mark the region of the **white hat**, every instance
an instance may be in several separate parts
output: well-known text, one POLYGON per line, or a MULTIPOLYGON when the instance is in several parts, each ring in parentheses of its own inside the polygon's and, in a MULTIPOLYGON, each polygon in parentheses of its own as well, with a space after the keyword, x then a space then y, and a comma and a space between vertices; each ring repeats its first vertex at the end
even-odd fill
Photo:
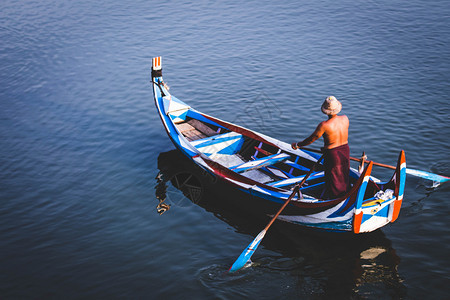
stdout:
POLYGON ((332 115, 336 114, 340 112, 342 108, 342 104, 333 96, 328 96, 330 97, 327 97, 322 105, 321 109, 323 113, 328 115, 332 115))

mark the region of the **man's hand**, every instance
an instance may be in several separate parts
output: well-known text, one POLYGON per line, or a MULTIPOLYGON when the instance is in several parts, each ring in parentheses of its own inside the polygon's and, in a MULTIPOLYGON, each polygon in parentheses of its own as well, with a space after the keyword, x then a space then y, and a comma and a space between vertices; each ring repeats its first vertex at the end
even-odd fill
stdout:
POLYGON ((298 149, 297 143, 292 143, 291 145, 292 149, 296 150, 297 149, 298 149))

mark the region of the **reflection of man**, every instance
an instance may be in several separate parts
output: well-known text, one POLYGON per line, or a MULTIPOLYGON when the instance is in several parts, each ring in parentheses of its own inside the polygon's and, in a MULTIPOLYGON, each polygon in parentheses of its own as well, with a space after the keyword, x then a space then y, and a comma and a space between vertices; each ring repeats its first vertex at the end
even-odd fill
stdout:
POLYGON ((336 115, 342 110, 342 104, 333 96, 328 96, 322 105, 322 112, 328 116, 328 120, 321 122, 310 136, 302 141, 291 145, 294 150, 312 143, 323 135, 324 139, 324 149, 325 187, 323 199, 333 199, 342 196, 347 192, 349 185, 349 171, 350 167, 349 156, 348 135, 349 121, 348 117, 344 115, 340 116, 336 115))

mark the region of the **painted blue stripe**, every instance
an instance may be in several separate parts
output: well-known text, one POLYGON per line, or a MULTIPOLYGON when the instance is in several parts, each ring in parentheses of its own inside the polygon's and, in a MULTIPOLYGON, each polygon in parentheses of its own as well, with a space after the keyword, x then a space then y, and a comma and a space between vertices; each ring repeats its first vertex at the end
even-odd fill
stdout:
POLYGON ((230 167, 230 169, 233 169, 245 164, 250 163, 248 162, 253 162, 269 160, 275 157, 280 154, 274 154, 272 155, 260 158, 250 161, 230 167))
MULTIPOLYGON (((281 187, 297 183, 303 180, 304 176, 299 176, 297 181, 292 181, 293 178, 284 179, 279 181, 268 183, 268 185, 276 187, 281 187)), ((325 176, 322 174, 317 176, 317 174, 322 173, 320 172, 314 172, 316 173, 312 173, 308 179, 305 181, 307 181, 320 178, 325 176)))
POLYGON ((399 192, 399 196, 402 196, 404 192, 405 185, 406 179, 406 170, 407 169, 403 168, 400 171, 400 181, 399 192))
POLYGON ((321 156, 321 154, 320 154, 306 150, 300 149, 303 151, 316 159, 319 159, 321 156))
MULTIPOLYGON (((294 169, 292 166, 289 172, 290 175, 291 173, 291 176, 294 169)), ((298 156, 297 156, 294 162, 295 163, 297 163, 300 157, 298 156)), ((293 177, 292 175, 291 177, 293 177)))
POLYGON ((370 214, 363 214, 363 215, 362 219, 361 224, 368 220, 374 216, 380 217, 384 217, 386 218, 388 217, 389 207, 391 206, 387 205, 386 206, 381 209, 382 210, 377 211, 374 215, 370 214))
POLYGON ((244 163, 231 168, 234 171, 239 173, 242 172, 253 169, 261 168, 270 165, 286 160, 289 156, 289 155, 280 156, 279 154, 274 154, 276 155, 269 156, 255 160, 244 163), (249 166, 244 166, 250 162, 258 162, 258 164, 249 166), (280 157, 275 157, 278 156, 280 157), (238 167, 241 166, 243 167, 238 167))
POLYGON ((363 215, 362 219, 361 224, 370 219, 372 216, 371 214, 363 214, 363 215))
POLYGON ((386 217, 387 219, 388 216, 390 205, 387 205, 384 207, 375 214, 375 216, 384 217, 386 217))
POLYGON ((244 142, 244 139, 242 138, 233 143, 229 146, 223 149, 218 152, 220 154, 227 154, 229 155, 237 153, 241 148, 244 142))
POLYGON ((326 183, 323 182, 319 183, 312 185, 300 188, 301 191, 305 191, 310 190, 316 188, 325 184, 326 183))
POLYGON ((186 120, 187 112, 186 110, 184 113, 183 111, 183 113, 179 115, 169 114, 172 119, 173 120, 177 118, 179 118, 183 120, 186 120))
POLYGON ((357 209, 362 207, 363 200, 367 186, 367 182, 365 181, 363 181, 359 189, 358 189, 356 201, 355 200, 356 205, 355 208, 357 209))
POLYGON ((236 136, 231 136, 221 137, 219 134, 218 136, 214 136, 203 139, 201 139, 205 141, 200 143, 199 144, 195 143, 195 147, 198 148, 200 148, 208 146, 217 144, 228 141, 233 140, 239 141, 239 139, 242 139, 242 135, 236 136))
POLYGON ((342 209, 345 208, 347 204, 350 200, 351 197, 348 197, 342 204, 340 208, 328 217, 331 218, 341 217, 347 214, 350 210, 354 209, 354 206, 356 205, 351 205, 345 210, 342 209))
POLYGON ((192 117, 190 118, 196 119, 203 122, 226 129, 226 128, 209 119, 208 119, 201 114, 197 111, 194 109, 190 109, 187 114, 187 117, 192 117))
POLYGON ((290 161, 286 161, 285 163, 290 166, 300 170, 303 171, 308 171, 311 170, 303 166, 296 163, 290 161))

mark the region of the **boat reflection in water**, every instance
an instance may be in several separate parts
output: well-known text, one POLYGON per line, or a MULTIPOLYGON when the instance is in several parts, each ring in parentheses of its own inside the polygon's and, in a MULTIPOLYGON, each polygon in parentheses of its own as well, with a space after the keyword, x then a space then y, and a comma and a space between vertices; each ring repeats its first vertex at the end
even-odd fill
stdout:
MULTIPOLYGON (((406 289, 397 271, 400 260, 390 242, 381 230, 360 235, 345 235, 312 231, 281 221, 277 221, 263 240, 261 249, 273 251, 276 255, 254 256, 253 267, 239 272, 241 275, 226 275, 232 278, 232 287, 223 274, 229 266, 221 265, 199 272, 200 281, 212 291, 222 295, 224 290, 235 289, 235 292, 242 291, 234 276, 249 276, 255 278, 246 278, 240 282, 248 290, 249 281, 263 285, 253 287, 256 294, 272 285, 279 286, 276 280, 291 281, 291 289, 283 289, 282 296, 333 297, 359 297, 368 298, 388 296, 396 298, 406 296, 406 289)), ((157 208, 159 214, 165 213, 171 206, 175 209, 185 201, 189 201, 203 208, 231 226, 238 232, 251 236, 249 241, 255 237, 270 219, 259 214, 245 205, 248 195, 232 188, 228 183, 220 181, 189 160, 178 149, 159 154, 158 161, 159 173, 157 177, 156 196, 159 201, 157 208), (169 184, 183 193, 171 196, 168 190, 169 184)), ((235 258, 230 254, 230 266, 235 258)))

